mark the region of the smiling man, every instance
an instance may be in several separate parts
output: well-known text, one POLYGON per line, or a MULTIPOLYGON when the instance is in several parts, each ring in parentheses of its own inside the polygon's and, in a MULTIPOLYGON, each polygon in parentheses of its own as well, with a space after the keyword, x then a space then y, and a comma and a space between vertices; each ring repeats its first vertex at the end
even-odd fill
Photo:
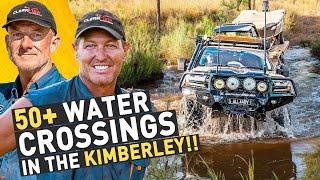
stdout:
MULTIPOLYGON (((79 22, 76 34, 76 39, 73 45, 76 55, 76 59, 80 66, 79 75, 67 81, 59 83, 44 89, 36 91, 32 91, 27 95, 15 103, 10 109, 0 116, 0 137, 3 141, 0 145, 0 155, 15 147, 15 141, 13 129, 13 123, 11 109, 32 106, 37 106, 47 104, 64 102, 103 96, 108 96, 129 93, 117 85, 117 79, 122 68, 122 64, 125 60, 129 45, 126 41, 125 34, 121 23, 119 19, 108 11, 100 10, 86 14, 79 22)), ((146 168, 151 162, 147 159, 142 159, 128 162, 116 163, 93 167, 37 175, 37 179, 130 179, 142 179, 146 168)))
MULTIPOLYGON (((58 71, 51 61, 50 55, 56 50, 60 43, 60 39, 57 35, 57 30, 55 20, 51 13, 43 4, 36 2, 28 1, 13 8, 7 16, 7 23, 2 27, 6 29, 8 33, 5 38, 5 42, 9 57, 13 63, 17 66, 19 74, 15 81, 15 82, 0 84, 0 115, 6 111, 15 101, 31 90, 37 90, 61 81, 64 79, 58 71)), ((5 155, 1 152, 0 156, 4 155, 0 160, 0 175, 6 179, 21 179, 17 154, 15 148, 10 148, 10 150, 14 149, 14 150, 5 155)), ((26 179, 35 179, 35 176, 31 176, 26 179)), ((0 119, 2 125, 6 121, 1 120, 0 119)), ((2 143, 2 137, 0 142, 2 143)))

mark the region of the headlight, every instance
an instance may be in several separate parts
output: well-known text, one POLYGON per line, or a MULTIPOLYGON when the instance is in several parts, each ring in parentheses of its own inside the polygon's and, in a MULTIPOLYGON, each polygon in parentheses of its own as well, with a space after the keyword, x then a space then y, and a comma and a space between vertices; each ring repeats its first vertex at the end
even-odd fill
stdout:
POLYGON ((188 85, 189 84, 189 80, 188 76, 190 75, 187 75, 189 74, 185 75, 183 80, 180 86, 183 87, 188 85))
POLYGON ((233 77, 229 77, 231 78, 228 78, 226 83, 227 87, 231 90, 235 90, 239 87, 240 83, 238 79, 239 78, 233 77))
POLYGON ((207 81, 205 80, 209 78, 209 76, 207 75, 188 75, 187 77, 189 81, 205 82, 207 81))
POLYGON ((255 89, 256 85, 256 83, 254 79, 249 77, 250 78, 246 78, 243 82, 243 86, 245 90, 246 88, 246 90, 251 91, 255 89))
POLYGON ((220 90, 224 88, 225 87, 225 83, 224 80, 220 79, 216 79, 214 82, 214 86, 215 88, 220 90))
POLYGON ((260 92, 264 92, 268 90, 268 85, 264 82, 262 81, 258 83, 257 86, 257 90, 260 92))
POLYGON ((295 94, 294 88, 292 82, 289 80, 273 80, 273 93, 288 93, 295 94))

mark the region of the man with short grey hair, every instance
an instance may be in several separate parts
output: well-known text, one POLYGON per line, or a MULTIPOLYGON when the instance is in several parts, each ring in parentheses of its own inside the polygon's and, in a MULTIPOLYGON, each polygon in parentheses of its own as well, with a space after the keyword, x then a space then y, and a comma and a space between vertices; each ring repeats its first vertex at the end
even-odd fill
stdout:
MULTIPOLYGON (((15 101, 31 90, 37 90, 64 80, 62 76, 51 61, 50 55, 57 49, 60 43, 60 37, 56 35, 57 33, 56 23, 52 14, 43 4, 32 1, 28 1, 16 6, 11 10, 7 16, 7 23, 2 27, 6 29, 8 33, 5 38, 6 46, 9 57, 13 63, 17 66, 19 74, 14 82, 0 84, 0 115, 10 108, 15 101)), ((4 177, 6 179, 21 179, 17 154, 16 149, 11 148, 12 151, 5 154, 0 152, 0 156, 5 155, 0 160, 0 177, 4 177)), ((25 177, 22 179, 35 179, 37 176, 30 176, 29 177, 25 177)), ((2 138, 1 139, 1 143, 3 143, 2 138)))

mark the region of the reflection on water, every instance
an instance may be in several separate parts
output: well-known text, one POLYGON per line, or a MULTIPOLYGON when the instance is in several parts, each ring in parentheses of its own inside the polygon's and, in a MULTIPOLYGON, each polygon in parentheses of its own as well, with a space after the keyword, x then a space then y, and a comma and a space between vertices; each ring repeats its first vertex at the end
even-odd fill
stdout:
MULTIPOLYGON (((241 179, 239 172, 243 174, 247 174, 248 167, 243 160, 235 155, 239 155, 247 161, 251 158, 251 151, 253 152, 254 164, 254 174, 257 179, 272 179, 273 177, 272 170, 276 174, 278 178, 283 179, 288 179, 295 178, 295 165, 292 161, 292 155, 290 147, 290 143, 285 142, 277 143, 272 143, 255 142, 251 143, 231 144, 225 144, 205 145, 201 146, 201 150, 198 154, 205 160, 209 166, 211 168, 217 172, 222 171, 227 179, 241 179)), ((197 154, 191 154, 187 157, 191 159, 190 163, 189 168, 193 169, 200 177, 207 177, 207 170, 205 166, 198 157, 197 154)))
POLYGON ((312 155, 317 148, 315 148, 320 146, 320 138, 313 138, 315 139, 295 141, 291 142, 284 139, 263 140, 254 142, 247 142, 232 144, 202 144, 200 153, 188 154, 187 161, 189 161, 188 170, 186 168, 186 159, 183 160, 185 169, 185 172, 192 172, 200 177, 208 177, 207 169, 206 167, 198 156, 199 154, 211 168, 216 172, 222 171, 227 179, 241 179, 239 172, 246 175, 248 171, 248 166, 237 156, 240 156, 248 162, 251 157, 251 152, 252 150, 254 161, 254 173, 255 179, 274 179, 274 176, 272 172, 274 172, 279 179, 300 179, 306 176, 306 167, 315 169, 312 171, 307 171, 309 177, 319 177, 319 174, 314 174, 320 171, 320 150, 317 155, 312 155), (309 157, 309 162, 311 157, 311 162, 308 165, 305 160, 309 157), (315 157, 318 161, 312 161, 315 157))

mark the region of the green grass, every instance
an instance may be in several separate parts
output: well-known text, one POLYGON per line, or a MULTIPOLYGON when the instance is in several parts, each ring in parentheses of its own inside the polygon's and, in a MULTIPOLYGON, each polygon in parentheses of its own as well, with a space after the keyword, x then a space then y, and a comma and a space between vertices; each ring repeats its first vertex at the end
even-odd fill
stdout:
POLYGON ((301 155, 304 157, 304 161, 306 165, 306 169, 305 170, 303 179, 306 180, 319 180, 320 178, 320 147, 318 147, 315 153, 311 154, 301 155))
POLYGON ((145 175, 144 179, 149 180, 165 180, 170 179, 168 180, 175 179, 176 179, 176 175, 179 170, 178 161, 179 158, 181 158, 181 155, 175 155, 171 156, 158 158, 153 158, 151 159, 151 163, 147 170, 147 172, 145 175), (171 158, 170 160, 168 159, 171 158))
POLYGON ((220 171, 217 173, 212 169, 211 169, 204 159, 199 155, 199 157, 204 165, 206 166, 208 173, 209 177, 214 180, 225 180, 225 178, 224 174, 220 171))
POLYGON ((239 173, 242 179, 243 180, 254 180, 254 162, 253 153, 251 150, 251 160, 250 158, 247 162, 245 159, 238 155, 235 155, 238 157, 243 161, 245 162, 248 168, 248 171, 246 175, 243 175, 240 171, 239 173))
POLYGON ((143 81, 152 79, 161 75, 164 64, 171 65, 176 64, 179 57, 191 58, 195 44, 195 38, 197 33, 211 33, 215 24, 212 20, 219 6, 219 1, 212 2, 208 1, 195 2, 191 0, 178 0, 174 2, 175 6, 172 6, 172 1, 161 1, 161 34, 157 30, 156 1, 143 1, 139 0, 125 1, 117 1, 111 0, 110 4, 100 0, 69 0, 69 3, 75 15, 76 19, 80 19, 85 13, 99 9, 106 9, 118 16, 121 20, 125 29, 127 40, 131 45, 127 58, 118 80, 123 85, 130 86, 143 81))
MULTIPOLYGON (((246 164, 246 165, 248 169, 246 174, 243 174, 239 171, 240 176, 242 180, 254 180, 254 160, 253 153, 251 150, 251 158, 247 160, 246 160, 242 157, 238 155, 235 156, 239 158, 246 164)), ((225 180, 225 178, 224 173, 220 171, 218 172, 216 172, 211 168, 209 166, 203 158, 199 155, 199 157, 204 165, 207 167, 208 174, 210 178, 210 179, 219 180, 225 180)), ((276 174, 272 171, 273 177, 277 180, 279 179, 276 174)))
MULTIPOLYGON (((125 84, 134 84, 140 81, 159 75, 164 65, 176 65, 178 58, 184 57, 189 59, 193 52, 195 45, 195 38, 197 34, 202 35, 206 34, 211 36, 214 27, 222 23, 229 23, 238 15, 240 11, 248 7, 248 0, 218 0, 214 1, 208 0, 178 0, 174 1, 168 0, 161 0, 161 34, 157 29, 157 0, 111 0, 107 2, 103 0, 69 0, 69 4, 75 15, 76 19, 78 19, 89 11, 93 11, 99 9, 106 9, 118 16, 121 20, 125 28, 127 39, 131 43, 132 47, 129 52, 127 61, 124 65, 123 70, 118 80, 125 84)), ((270 9, 287 9, 285 28, 285 35, 293 37, 292 33, 286 33, 295 29, 294 27, 300 23, 296 21, 297 15, 303 15, 318 6, 318 1, 313 0, 309 1, 304 0, 300 1, 291 0, 289 1, 280 0, 270 2, 270 9)), ((261 11, 262 6, 260 1, 256 1, 256 10, 261 11)), ((299 36, 303 37, 302 33, 297 33, 294 37, 299 36)))
POLYGON ((320 58, 320 39, 317 39, 313 44, 312 42, 310 53, 311 51, 311 54, 315 56, 320 58))
POLYGON ((125 30, 127 34, 132 34, 132 36, 127 36, 129 42, 131 46, 129 51, 127 55, 127 59, 123 65, 123 69, 119 77, 119 81, 127 86, 132 85, 139 82, 144 80, 149 79, 160 74, 162 70, 164 62, 159 58, 160 55, 158 49, 158 41, 156 40, 159 34, 150 35, 157 30, 152 26, 148 26, 146 22, 142 21, 136 23, 134 27, 129 27, 127 26, 125 30))

